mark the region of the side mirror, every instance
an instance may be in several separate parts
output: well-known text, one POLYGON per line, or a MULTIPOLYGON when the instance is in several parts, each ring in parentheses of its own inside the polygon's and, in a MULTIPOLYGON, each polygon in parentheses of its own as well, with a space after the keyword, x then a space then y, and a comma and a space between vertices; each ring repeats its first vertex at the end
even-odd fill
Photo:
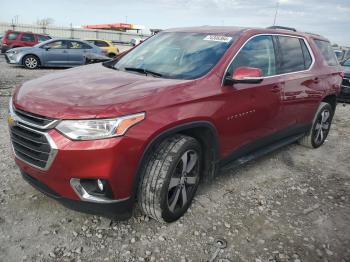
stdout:
POLYGON ((225 76, 224 83, 226 85, 232 85, 236 83, 257 84, 262 82, 263 80, 263 74, 262 70, 258 68, 248 67, 239 67, 233 71, 231 75, 232 76, 225 76))
POLYGON ((47 51, 52 48, 49 46, 44 46, 43 48, 47 51))

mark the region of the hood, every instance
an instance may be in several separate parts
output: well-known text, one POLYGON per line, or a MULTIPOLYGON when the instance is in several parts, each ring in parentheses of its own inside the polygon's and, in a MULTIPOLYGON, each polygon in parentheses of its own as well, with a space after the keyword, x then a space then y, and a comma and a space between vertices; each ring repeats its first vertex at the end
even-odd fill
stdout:
POLYGON ((101 64, 92 64, 62 71, 62 72, 47 75, 43 77, 26 82, 15 91, 13 99, 14 106, 19 109, 36 114, 53 118, 64 119, 83 119, 101 117, 112 117, 140 112, 159 105, 159 101, 163 90, 189 84, 192 80, 179 80, 158 78, 120 71, 118 71, 105 67, 101 64))
POLYGON ((350 75, 350 67, 348 66, 343 66, 342 69, 344 70, 344 74, 349 77, 350 75))
POLYGON ((18 48, 13 48, 7 51, 8 52, 14 51, 15 50, 19 52, 27 51, 31 49, 33 49, 33 47, 16 47, 18 48))

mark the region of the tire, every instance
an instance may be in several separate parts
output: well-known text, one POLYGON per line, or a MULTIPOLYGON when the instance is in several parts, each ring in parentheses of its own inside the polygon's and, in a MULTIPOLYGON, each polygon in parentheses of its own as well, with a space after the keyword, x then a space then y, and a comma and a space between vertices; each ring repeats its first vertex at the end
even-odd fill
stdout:
POLYGON ((305 136, 298 141, 299 143, 300 144, 306 147, 311 148, 317 148, 321 146, 323 144, 327 137, 329 132, 333 117, 334 113, 332 108, 330 104, 325 102, 321 102, 317 111, 314 118, 311 129, 305 136))
POLYGON ((31 69, 36 69, 40 66, 40 62, 39 58, 33 55, 28 55, 23 58, 23 66, 24 64, 25 68, 29 69, 33 70, 31 69))
POLYGON ((200 176, 202 168, 202 152, 201 147, 198 141, 191 137, 183 135, 176 135, 161 142, 153 151, 149 157, 148 161, 145 165, 138 192, 138 203, 142 212, 152 218, 161 222, 173 222, 180 218, 187 210, 190 206, 199 184, 200 176))

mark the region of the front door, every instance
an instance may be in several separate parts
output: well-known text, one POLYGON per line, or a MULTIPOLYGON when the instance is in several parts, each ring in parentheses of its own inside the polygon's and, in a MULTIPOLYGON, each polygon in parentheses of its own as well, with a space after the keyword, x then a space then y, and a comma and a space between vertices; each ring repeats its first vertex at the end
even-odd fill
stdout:
POLYGON ((248 151, 252 151, 257 147, 261 144, 261 139, 270 136, 275 133, 278 128, 278 123, 282 117, 281 102, 283 83, 278 82, 275 77, 277 68, 276 62, 274 42, 272 36, 268 35, 260 35, 254 37, 246 43, 233 60, 226 73, 231 74, 239 67, 252 67, 261 69, 263 73, 264 78, 262 82, 258 84, 238 84, 223 86, 222 93, 225 103, 223 107, 223 112, 230 112, 227 114, 223 115, 220 128, 224 135, 222 143, 224 154, 228 155, 228 153, 248 146, 248 151))
POLYGON ((63 40, 56 40, 58 41, 54 41, 50 42, 42 47, 44 49, 43 52, 44 62, 45 66, 67 66, 68 54, 68 50, 67 41, 63 40))

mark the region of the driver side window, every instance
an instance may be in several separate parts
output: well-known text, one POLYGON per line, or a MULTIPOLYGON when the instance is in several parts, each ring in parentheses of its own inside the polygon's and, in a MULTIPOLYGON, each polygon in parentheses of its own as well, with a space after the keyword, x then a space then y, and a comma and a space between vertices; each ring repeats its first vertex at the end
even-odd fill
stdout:
POLYGON ((253 38, 246 43, 236 56, 229 67, 228 73, 232 72, 239 67, 249 67, 258 68, 262 70, 264 76, 271 76, 276 74, 276 59, 274 50, 274 46, 272 36, 265 35, 261 35, 253 38))
POLYGON ((59 41, 54 41, 49 43, 44 46, 45 48, 56 49, 67 49, 68 47, 67 48, 67 43, 66 41, 58 40, 59 41))

